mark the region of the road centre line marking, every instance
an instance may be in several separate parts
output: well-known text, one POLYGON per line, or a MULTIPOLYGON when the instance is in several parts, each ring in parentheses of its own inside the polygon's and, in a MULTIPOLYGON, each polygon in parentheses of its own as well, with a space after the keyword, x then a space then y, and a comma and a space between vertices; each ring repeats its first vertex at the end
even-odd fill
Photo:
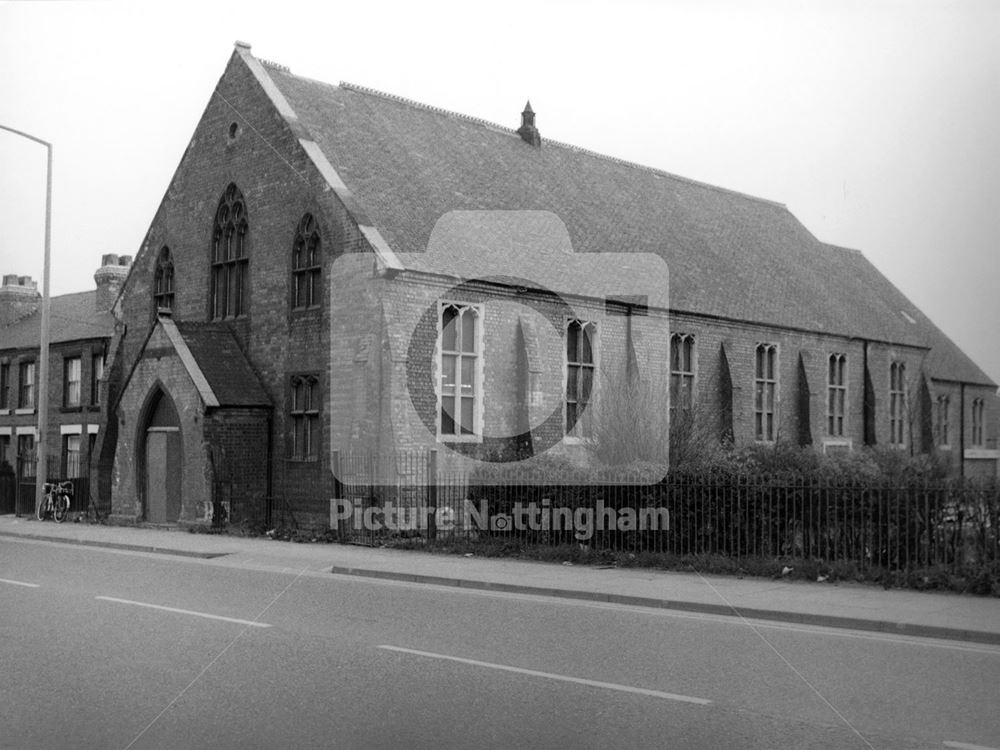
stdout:
POLYGON ((848 638, 921 647, 980 653, 996 656, 1000 656, 1000 646, 970 641, 954 641, 926 636, 893 635, 885 632, 843 629, 831 626, 785 623, 774 620, 759 620, 749 617, 741 619, 732 615, 720 615, 638 605, 634 605, 513 592, 494 591, 436 584, 428 584, 390 579, 361 578, 343 574, 334 574, 329 578, 354 582, 365 581, 365 585, 380 585, 419 589, 431 588, 444 593, 499 599, 510 599, 556 607, 581 607, 599 610, 641 612, 647 616, 673 618, 715 623, 744 629, 750 622, 758 628, 841 638, 848 638))
POLYGON ((699 705, 709 705, 712 701, 705 699, 643 688, 579 678, 534 670, 487 662, 389 645, 380 645, 376 648, 407 654, 450 661, 531 676, 539 677, 589 686, 669 700, 691 703, 699 705))
POLYGON ((35 588, 40 588, 39 584, 30 583, 7 579, 0 579, 0 583, 5 583, 24 587, 35 588))
POLYGON ((944 747, 953 748, 957 750, 998 750, 992 747, 966 743, 951 741, 944 741, 944 747))
POLYGON ((105 596, 96 596, 95 599, 131 605, 175 613, 184 614, 239 624, 250 627, 267 628, 271 627, 270 624, 216 615, 195 611, 159 605, 111 597, 105 596))

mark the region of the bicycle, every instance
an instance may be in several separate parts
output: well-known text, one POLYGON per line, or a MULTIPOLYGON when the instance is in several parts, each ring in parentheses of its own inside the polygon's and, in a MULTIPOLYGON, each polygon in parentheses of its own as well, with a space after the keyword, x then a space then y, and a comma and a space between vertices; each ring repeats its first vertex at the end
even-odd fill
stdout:
POLYGON ((38 507, 36 513, 38 520, 43 520, 50 515, 56 523, 60 523, 64 521, 68 514, 71 503, 70 499, 73 493, 73 485, 71 480, 57 483, 45 483, 43 487, 45 494, 43 501, 38 507))

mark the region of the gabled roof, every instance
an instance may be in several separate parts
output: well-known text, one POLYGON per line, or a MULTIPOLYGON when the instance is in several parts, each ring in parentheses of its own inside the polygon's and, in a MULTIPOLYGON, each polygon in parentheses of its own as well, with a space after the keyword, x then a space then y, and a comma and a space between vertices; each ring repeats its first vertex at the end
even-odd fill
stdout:
POLYGON ((202 396, 207 406, 232 407, 271 407, 271 401, 237 342, 231 330, 224 324, 181 322, 160 319, 160 324, 166 328, 175 326, 183 342, 174 341, 183 362, 186 358, 181 350, 185 347, 193 358, 194 366, 189 362, 184 362, 193 380, 203 391, 202 396))
POLYGON ((512 129, 345 83, 335 86, 295 76, 283 68, 266 67, 266 89, 294 130, 312 140, 356 205, 394 254, 424 252, 438 219, 453 211, 550 211, 564 223, 576 253, 643 252, 659 254, 670 268, 670 309, 702 315, 936 349, 931 358, 939 377, 993 384, 933 326, 910 323, 906 316, 926 321, 861 254, 822 244, 782 205, 544 139, 540 147, 529 145, 512 129))
MULTIPOLYGON (((129 387, 133 377, 147 351, 159 357, 164 347, 173 349, 206 408, 231 407, 272 407, 270 399, 231 331, 225 324, 178 322, 162 314, 150 328, 119 393, 119 401, 129 387)), ((118 407, 116 402, 112 407, 112 412, 118 407)))
MULTIPOLYGON (((57 344, 80 340, 107 338, 113 334, 115 321, 111 312, 96 312, 96 290, 55 296, 50 299, 50 344, 57 344)), ((41 312, 39 303, 39 309, 6 327, 0 329, 0 349, 23 349, 40 347, 41 312)))
POLYGON ((845 277, 851 278, 863 294, 859 295, 859 301, 863 306, 850 309, 849 313, 856 318, 855 325, 860 327, 873 318, 895 317, 902 320, 915 331, 917 336, 930 350, 924 367, 932 378, 996 387, 994 382, 944 333, 858 251, 831 245, 825 245, 845 277))

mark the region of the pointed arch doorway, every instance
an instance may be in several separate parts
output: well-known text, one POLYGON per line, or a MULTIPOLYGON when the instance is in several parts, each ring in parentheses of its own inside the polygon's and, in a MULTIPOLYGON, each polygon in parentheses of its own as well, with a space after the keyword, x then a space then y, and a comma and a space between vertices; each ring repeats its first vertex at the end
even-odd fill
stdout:
POLYGON ((141 475, 146 505, 146 520, 152 523, 176 523, 180 516, 182 504, 182 480, 183 457, 179 419, 172 401, 159 387, 151 397, 146 412, 148 416, 143 434, 143 446, 140 456, 144 459, 141 475))

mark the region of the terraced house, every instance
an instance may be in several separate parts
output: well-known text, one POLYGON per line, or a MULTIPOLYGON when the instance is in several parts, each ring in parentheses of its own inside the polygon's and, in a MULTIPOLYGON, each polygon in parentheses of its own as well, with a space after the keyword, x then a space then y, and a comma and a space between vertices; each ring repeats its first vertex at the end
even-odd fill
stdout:
POLYGON ((294 509, 323 517, 334 451, 436 448, 441 462, 560 453, 583 461, 604 376, 637 379, 659 393, 662 413, 699 419, 719 441, 794 441, 826 452, 881 444, 909 451, 941 450, 951 456, 956 474, 997 473, 997 386, 857 251, 823 244, 779 204, 544 139, 529 104, 515 130, 356 86, 311 81, 253 56, 248 45, 238 43, 156 213, 115 306, 119 324, 108 366, 110 408, 97 436, 102 463, 114 467, 111 483, 115 515, 122 520, 205 522, 220 479, 240 498, 280 497, 294 509))
MULTIPOLYGON (((105 254, 94 276, 94 290, 57 296, 50 300, 50 344, 48 362, 48 428, 46 434, 48 478, 74 480, 76 495, 70 510, 85 510, 90 486, 90 466, 95 444, 105 413, 103 373, 115 322, 111 310, 131 261, 131 257, 105 254)), ((41 295, 31 277, 6 274, 0 287, 0 512, 33 513, 40 396, 42 386, 40 354, 41 295)))

